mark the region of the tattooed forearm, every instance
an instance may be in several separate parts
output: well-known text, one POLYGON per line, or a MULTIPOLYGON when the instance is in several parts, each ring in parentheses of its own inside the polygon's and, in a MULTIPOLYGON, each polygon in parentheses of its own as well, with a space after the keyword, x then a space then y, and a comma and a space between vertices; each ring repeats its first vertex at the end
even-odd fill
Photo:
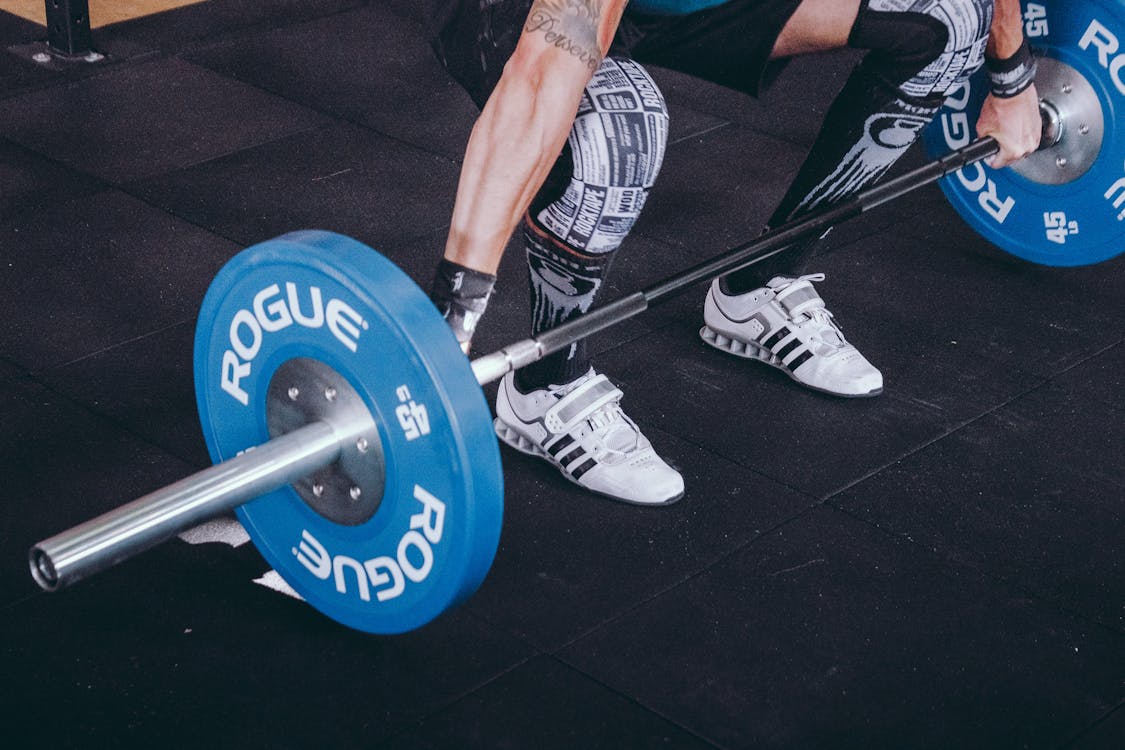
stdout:
POLYGON ((566 52, 579 60, 593 72, 600 64, 602 54, 597 40, 598 25, 603 4, 602 0, 534 0, 525 29, 529 33, 542 33, 548 43, 566 52))

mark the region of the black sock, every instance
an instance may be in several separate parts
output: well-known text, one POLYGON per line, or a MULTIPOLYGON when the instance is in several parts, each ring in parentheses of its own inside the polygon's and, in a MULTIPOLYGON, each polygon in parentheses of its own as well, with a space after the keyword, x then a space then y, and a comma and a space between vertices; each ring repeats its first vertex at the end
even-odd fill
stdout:
MULTIPOLYGON (((533 336, 577 317, 589 309, 608 270, 614 252, 597 255, 589 255, 561 246, 541 229, 525 219, 523 235, 527 252, 530 286, 533 336)), ((585 340, 581 340, 517 371, 515 380, 518 388, 524 393, 552 385, 561 385, 575 380, 589 369, 585 340)))
MULTIPOLYGON (((830 108, 816 141, 797 176, 769 221, 768 227, 777 227, 818 207, 846 199, 885 174, 916 138, 940 107, 941 98, 907 101, 900 90, 887 83, 884 75, 869 69, 866 60, 856 68, 830 108)), ((727 275, 720 281, 725 293, 739 294, 764 286, 767 281, 778 275, 795 276, 804 271, 821 246, 820 237, 800 241, 771 257, 727 275)))
POLYGON ((464 345, 471 340, 476 325, 485 310, 496 280, 496 276, 471 269, 443 258, 437 266, 430 293, 430 298, 453 330, 458 342, 464 345))

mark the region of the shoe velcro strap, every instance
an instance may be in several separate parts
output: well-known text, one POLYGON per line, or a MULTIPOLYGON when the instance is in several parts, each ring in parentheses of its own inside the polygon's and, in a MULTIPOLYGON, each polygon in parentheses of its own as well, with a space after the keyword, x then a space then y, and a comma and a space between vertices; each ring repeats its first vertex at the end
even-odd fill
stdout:
POLYGON ((605 376, 600 374, 575 388, 547 411, 544 417, 544 425, 551 433, 558 434, 568 432, 576 425, 607 404, 620 400, 624 394, 605 376))
POLYGON ((825 304, 810 282, 802 282, 793 284, 777 293, 775 299, 786 311, 790 317, 795 317, 815 308, 824 308, 825 304))

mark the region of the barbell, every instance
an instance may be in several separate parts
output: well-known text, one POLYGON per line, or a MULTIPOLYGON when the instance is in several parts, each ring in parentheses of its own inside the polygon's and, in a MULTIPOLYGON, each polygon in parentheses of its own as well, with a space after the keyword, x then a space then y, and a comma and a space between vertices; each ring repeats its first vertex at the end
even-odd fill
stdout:
MULTIPOLYGON (((480 386, 631 317, 703 281, 772 256, 790 245, 940 179, 953 203, 979 206, 989 219, 1003 227, 1038 199, 1051 256, 1043 258, 1043 244, 1022 234, 1002 247, 1039 262, 1070 265, 1111 257, 1121 251, 1121 227, 1091 222, 1067 201, 1099 192, 1114 210, 1120 205, 1115 180, 1104 189, 1105 159, 1119 159, 1120 146, 1104 80, 1090 80, 1097 66, 1066 61, 1075 54, 1048 47, 1042 65, 1043 148, 1016 166, 1014 178, 981 164, 999 149, 992 137, 969 141, 929 163, 812 213, 553 329, 469 361, 424 292, 392 262, 355 240, 326 231, 298 231, 245 249, 225 264, 209 287, 197 322, 194 351, 195 397, 213 466, 39 543, 29 550, 30 573, 42 588, 53 592, 233 509, 268 563, 312 606, 348 627, 386 635, 420 627, 475 592, 492 564, 502 527, 503 483, 498 445, 480 386)), ((956 95, 926 137, 927 143, 960 138, 961 119, 979 98, 968 87, 956 95)), ((1110 54, 1110 27, 1095 18, 1076 44, 1110 54)), ((1028 2, 1025 19, 1055 23, 1057 17, 1028 2)), ((1116 85, 1125 63, 1101 66, 1116 85)))

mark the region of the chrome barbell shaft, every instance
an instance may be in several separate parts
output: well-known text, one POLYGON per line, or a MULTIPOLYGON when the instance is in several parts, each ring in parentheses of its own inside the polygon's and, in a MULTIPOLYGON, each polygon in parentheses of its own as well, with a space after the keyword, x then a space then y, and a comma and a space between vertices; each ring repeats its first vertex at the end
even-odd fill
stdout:
POLYGON ((329 422, 315 421, 260 445, 36 544, 28 553, 32 576, 44 590, 53 591, 119 563, 184 531, 332 463, 338 458, 345 441, 355 440, 355 435, 341 435, 329 422))

